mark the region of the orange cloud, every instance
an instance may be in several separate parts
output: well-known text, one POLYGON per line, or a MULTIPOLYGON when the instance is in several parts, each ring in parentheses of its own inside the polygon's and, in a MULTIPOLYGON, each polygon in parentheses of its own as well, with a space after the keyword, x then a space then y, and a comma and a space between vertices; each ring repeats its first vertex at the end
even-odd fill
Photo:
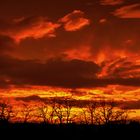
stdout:
POLYGON ((118 5, 123 3, 125 1, 123 0, 100 0, 100 4, 103 5, 118 5))
POLYGON ((130 5, 124 6, 118 9, 114 12, 114 15, 121 18, 140 18, 140 4, 134 4, 130 5))
POLYGON ((5 36, 7 36, 13 39, 18 43, 22 40, 26 39, 27 38, 31 38, 38 39, 46 36, 49 37, 54 37, 56 36, 55 32, 59 27, 64 25, 65 30, 68 31, 75 31, 80 29, 90 24, 90 20, 84 17, 84 12, 83 12, 79 10, 76 10, 71 13, 58 20, 58 22, 54 23, 50 21, 48 21, 48 19, 44 17, 32 17, 24 18, 26 17, 21 17, 17 19, 13 19, 11 23, 7 22, 6 23, 4 27, 0 27, 0 35, 5 36))
POLYGON ((92 57, 90 46, 82 46, 78 49, 76 48, 69 50, 67 50, 63 53, 65 53, 68 59, 77 59, 90 61, 93 60, 93 55, 92 57), (79 50, 80 48, 80 52, 79 50))
POLYGON ((32 38, 36 39, 41 38, 45 36, 51 37, 55 37, 55 30, 61 25, 59 24, 53 23, 49 21, 45 18, 41 17, 38 17, 34 18, 23 18, 19 20, 13 20, 12 24, 10 25, 10 29, 8 26, 6 30, 0 31, 1 36, 2 35, 5 35, 10 37, 14 39, 17 42, 19 42, 24 39, 28 38, 32 38))
POLYGON ((122 78, 140 78, 140 62, 138 57, 132 58, 130 56, 128 57, 120 58, 113 60, 115 61, 110 61, 110 62, 108 61, 104 67, 102 69, 101 74, 99 74, 99 78, 100 76, 108 78, 110 77, 115 78, 117 77, 118 79, 119 77, 122 78))
POLYGON ((75 10, 71 13, 70 13, 59 20, 60 22, 64 24, 64 27, 66 31, 76 31, 90 24, 90 20, 84 17, 84 12, 83 12, 79 10, 75 10))
POLYGON ((105 18, 103 18, 98 21, 100 22, 98 23, 103 24, 107 22, 107 19, 105 18))

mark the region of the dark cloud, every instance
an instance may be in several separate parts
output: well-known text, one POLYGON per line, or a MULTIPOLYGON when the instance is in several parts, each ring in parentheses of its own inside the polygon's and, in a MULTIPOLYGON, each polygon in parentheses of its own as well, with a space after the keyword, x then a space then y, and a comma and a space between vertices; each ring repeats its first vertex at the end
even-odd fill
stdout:
POLYGON ((104 78, 106 77, 98 78, 97 74, 101 71, 101 67, 100 67, 96 64, 92 62, 79 60, 64 60, 60 59, 50 60, 45 63, 42 63, 38 61, 28 60, 20 60, 12 58, 5 56, 1 56, 0 61, 0 68, 1 66, 0 72, 0 76, 3 77, 3 81, 4 81, 9 85, 22 85, 20 86, 27 85, 39 85, 54 86, 68 88, 79 88, 86 87, 84 88, 91 87, 100 87, 110 85, 115 85, 136 86, 140 86, 140 79, 139 77, 129 78, 118 77, 118 76, 112 78, 110 77, 104 78))
POLYGON ((88 106, 88 105, 93 103, 94 105, 96 102, 97 107, 101 105, 103 104, 101 103, 105 103, 107 105, 114 105, 112 106, 117 107, 121 109, 129 110, 133 110, 140 109, 140 100, 134 101, 121 101, 109 100, 103 101, 105 100, 96 101, 98 100, 78 100, 70 98, 62 97, 58 97, 42 98, 38 96, 34 95, 33 96, 21 97, 17 97, 16 100, 18 101, 20 100, 26 102, 36 101, 37 102, 41 102, 49 104, 55 103, 54 102, 65 106, 67 103, 72 106, 77 107, 84 107, 88 106))
POLYGON ((40 97, 36 95, 31 95, 33 96, 21 97, 16 97, 15 100, 20 101, 20 100, 26 102, 35 101, 40 102, 38 101, 43 102, 44 102, 48 99, 42 98, 40 98, 40 97))
MULTIPOLYGON (((59 56, 64 54, 69 56, 72 52, 78 52, 84 54, 82 47, 89 48, 91 49, 90 54, 93 60, 101 53, 102 55, 104 52, 105 59, 112 57, 119 57, 121 54, 128 55, 124 52, 129 52, 134 54, 139 53, 139 47, 140 43, 139 36, 140 31, 139 25, 139 21, 135 19, 125 19, 118 18, 111 13, 122 7, 135 4, 138 4, 139 0, 124 0, 123 4, 121 0, 116 1, 112 0, 90 0, 86 1, 86 0, 71 1, 67 2, 63 0, 59 2, 55 0, 50 1, 50 0, 45 1, 43 0, 34 2, 33 0, 25 1, 22 0, 19 2, 16 0, 12 3, 8 0, 5 1, 2 1, 2 5, 0 5, 0 13, 5 13, 3 18, 11 21, 7 23, 1 20, 0 22, 1 32, 3 31, 5 35, 9 34, 6 30, 11 31, 10 36, 20 40, 24 39, 19 45, 19 47, 14 51, 13 56, 26 59, 43 59, 45 60, 51 57, 59 56), (78 32, 65 32, 62 28, 63 26, 59 27, 59 30, 55 30, 58 28, 54 25, 59 24, 64 24, 65 28, 69 26, 75 31, 78 27, 78 32), (81 27, 90 22, 90 25, 85 28, 81 31, 81 27), (63 23, 58 23, 58 19, 63 19, 63 23), (101 1, 105 5, 100 5, 101 1), (3 12, 9 8, 8 12, 3 12), (56 37, 54 38, 45 38, 48 37, 56 37), (14 18, 14 25, 10 23, 13 23, 14 18), (111 6, 116 4, 116 6, 111 6), (109 6, 106 4, 110 4, 109 6), (121 5, 118 4, 121 3, 121 5)), ((81 59, 81 56, 79 54, 75 53, 71 59, 77 58, 81 59)), ((88 56, 83 58, 85 59, 89 57, 88 56)))
POLYGON ((26 85, 47 85, 51 86, 70 87, 82 87, 87 85, 88 87, 89 82, 88 82, 91 77, 93 78, 96 77, 97 71, 98 73, 100 69, 98 65, 92 62, 88 62, 79 60, 73 60, 69 61, 63 60, 51 60, 43 64, 39 62, 26 60, 22 60, 12 59, 8 57, 4 56, 6 57, 1 57, 0 62, 1 67, 0 74, 0 75, 6 78, 4 79, 9 81, 9 84, 26 85))
POLYGON ((138 101, 123 101, 118 103, 118 104, 122 109, 126 109, 131 110, 140 109, 140 100, 136 100, 138 101))
POLYGON ((9 37, 8 36, 4 36, 0 35, 0 55, 11 51, 14 49, 15 43, 14 45, 14 40, 13 40, 9 37))
POLYGON ((42 98, 38 96, 28 96, 26 97, 17 97, 16 100, 18 101, 22 100, 20 101, 27 102, 31 102, 33 101, 47 103, 49 105, 50 103, 50 105, 54 103, 56 103, 66 106, 68 104, 74 107, 85 107, 89 105, 90 103, 94 103, 98 101, 84 100, 79 100, 62 97, 54 97, 46 98, 42 98))
POLYGON ((7 80, 2 76, 0 76, 0 89, 4 89, 9 88, 9 84, 7 80))
POLYGON ((130 64, 126 66, 126 62, 113 62, 114 59, 126 56, 132 58, 133 55, 139 55, 140 51, 139 47, 140 43, 139 36, 140 36, 139 19, 124 19, 112 14, 113 11, 121 11, 133 14, 138 11, 139 3, 134 0, 133 4, 128 0, 124 2, 120 0, 115 1, 111 0, 101 0, 103 1, 95 0, 96 1, 90 0, 88 2, 84 0, 66 2, 65 0, 59 2, 55 0, 49 1, 40 0, 39 2, 31 0, 26 2, 22 0, 20 2, 16 0, 12 3, 8 0, 2 1, 0 7, 0 15, 3 19, 0 20, 0 71, 1 83, 19 85, 45 85, 67 87, 91 87, 111 85, 115 84, 139 86, 139 79, 137 70, 139 70, 139 65, 135 63, 136 59, 130 64), (108 67, 106 71, 106 75, 98 78, 97 74, 99 71, 103 71, 104 67, 108 67), (102 60, 98 61, 104 63, 99 65, 94 63, 97 57, 102 60), (62 29, 63 25, 66 30, 73 31, 77 30, 79 32, 67 32, 62 29), (89 26, 83 30, 79 30, 80 29, 89 24, 89 21, 91 21, 89 26), (21 41, 18 45, 13 43, 13 39, 17 41, 21 41), (14 58, 4 55, 9 52, 14 58), (42 63, 33 59, 41 60, 47 63, 42 63), (12 45, 15 48, 13 52, 10 49, 12 45), (112 62, 108 65, 108 58, 112 62), (54 37, 56 38, 45 38, 47 37, 54 37), (17 58, 22 58, 22 60, 16 59, 17 58), (50 58, 54 58, 54 60, 50 60, 50 58), (89 63, 89 59, 93 61, 89 63), (60 29, 56 31, 57 27, 60 29), (5 13, 3 17, 2 13, 5 13), (115 67, 119 65, 119 68, 115 67), (55 36, 57 32, 57 37, 55 36), (60 57, 60 59, 56 58, 60 57))

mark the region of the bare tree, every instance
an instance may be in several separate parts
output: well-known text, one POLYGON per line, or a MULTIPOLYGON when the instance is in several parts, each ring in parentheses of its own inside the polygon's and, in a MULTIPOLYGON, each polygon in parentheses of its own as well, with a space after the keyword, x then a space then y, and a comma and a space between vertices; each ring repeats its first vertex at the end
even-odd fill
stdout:
POLYGON ((84 118, 84 122, 85 124, 89 124, 87 111, 87 108, 82 108, 82 113, 83 111, 82 115, 84 118))
POLYGON ((23 106, 23 107, 21 111, 21 116, 22 118, 24 123, 27 123, 29 119, 31 119, 32 116, 31 112, 32 114, 33 108, 29 105, 24 103, 23 106))
POLYGON ((56 106, 57 104, 55 99, 51 101, 51 103, 50 108, 51 106, 50 111, 50 123, 53 124, 55 120, 54 119, 56 112, 56 106))
POLYGON ((13 114, 12 106, 8 103, 9 102, 4 101, 0 103, 0 122, 7 122, 7 124, 14 115, 13 114))
POLYGON ((93 124, 94 124, 95 120, 96 117, 97 119, 97 115, 96 111, 97 107, 97 103, 95 101, 94 103, 90 103, 87 107, 87 110, 89 114, 90 119, 90 123, 93 124))
POLYGON ((50 114, 49 109, 47 104, 44 104, 39 107, 38 108, 39 118, 43 119, 44 124, 45 123, 49 123, 50 121, 50 114))
POLYGON ((92 102, 90 103, 86 106, 87 107, 82 108, 83 113, 84 121, 86 124, 93 124, 91 125, 96 124, 100 124, 99 119, 99 115, 98 108, 97 104, 98 106, 97 102, 92 102))
POLYGON ((129 111, 122 109, 121 110, 117 110, 115 113, 114 117, 114 121, 125 124, 127 123, 128 118, 129 114, 128 116, 129 112, 129 111))
POLYGON ((102 123, 107 124, 114 121, 114 122, 117 121, 115 122, 119 121, 126 120, 128 116, 127 111, 125 110, 120 109, 116 108, 114 101, 113 103, 112 101, 107 103, 106 101, 102 101, 100 104, 100 111, 99 109, 100 113, 99 111, 100 115, 100 118, 99 118, 102 123))
POLYGON ((54 109, 55 109, 55 114, 58 118, 60 124, 64 123, 63 122, 64 113, 64 109, 63 105, 62 105, 58 103, 57 104, 54 109))
POLYGON ((63 119, 62 119, 64 115, 64 113, 63 106, 61 104, 57 103, 56 99, 54 99, 49 102, 45 102, 38 107, 37 112, 38 115, 37 116, 42 119, 44 123, 48 123, 52 124, 55 123, 57 117, 57 120, 58 118, 60 124, 64 123, 63 122, 63 119))
POLYGON ((66 121, 67 124, 71 122, 72 120, 71 115, 72 105, 69 100, 70 99, 65 99, 64 102, 65 113, 66 121))

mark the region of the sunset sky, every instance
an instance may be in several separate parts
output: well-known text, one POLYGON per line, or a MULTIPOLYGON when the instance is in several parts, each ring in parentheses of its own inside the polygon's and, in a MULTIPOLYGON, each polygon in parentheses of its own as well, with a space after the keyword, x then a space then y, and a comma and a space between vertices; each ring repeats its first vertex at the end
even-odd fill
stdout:
POLYGON ((22 102, 27 102, 29 103, 47 100, 49 98, 57 98, 61 100, 65 97, 71 98, 77 105, 96 100, 106 99, 109 100, 115 100, 120 108, 132 110, 137 112, 131 116, 135 118, 140 118, 140 0, 1 0, 0 3, 0 98, 10 99, 13 103, 22 102))

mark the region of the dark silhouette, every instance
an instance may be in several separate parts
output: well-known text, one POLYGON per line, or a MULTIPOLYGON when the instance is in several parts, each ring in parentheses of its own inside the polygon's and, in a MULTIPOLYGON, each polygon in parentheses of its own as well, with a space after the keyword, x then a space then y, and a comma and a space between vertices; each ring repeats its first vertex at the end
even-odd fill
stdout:
POLYGON ((3 124, 4 122, 4 124, 9 122, 10 120, 14 115, 12 108, 12 106, 5 101, 2 101, 0 104, 0 124, 3 124))
POLYGON ((32 110, 33 112, 33 108, 29 105, 24 103, 23 105, 22 103, 23 108, 22 109, 19 113, 21 114, 21 119, 22 119, 24 123, 26 123, 33 117, 32 110))
POLYGON ((133 121, 128 119, 129 112, 125 110, 120 109, 116 109, 114 102, 112 102, 108 103, 104 101, 96 103, 91 103, 87 106, 83 108, 82 106, 81 111, 85 112, 81 114, 80 115, 85 119, 81 120, 81 123, 77 123, 78 115, 73 120, 72 111, 72 107, 74 107, 70 104, 69 100, 64 100, 65 104, 59 103, 55 101, 56 102, 51 102, 50 104, 46 103, 43 104, 34 108, 33 107, 26 104, 23 105, 23 109, 20 112, 24 114, 23 115, 22 121, 17 122, 13 122, 12 119, 17 117, 18 116, 12 114, 14 114, 14 112, 12 108, 8 103, 4 102, 0 103, 0 132, 12 132, 12 134, 16 134, 19 133, 23 136, 26 134, 32 135, 34 136, 39 135, 43 136, 46 134, 47 137, 52 136, 50 137, 61 136, 67 135, 67 137, 72 138, 86 138, 90 137, 93 138, 97 137, 99 138, 102 136, 106 137, 105 136, 109 137, 112 134, 116 136, 120 134, 122 139, 122 134, 126 136, 130 134, 135 134, 132 136, 136 136, 139 132, 140 128, 140 123, 137 121, 133 121), (37 121, 35 122, 32 121, 33 118, 36 118, 37 121))
POLYGON ((127 110, 123 110, 121 109, 115 108, 116 106, 114 102, 113 101, 109 102, 107 102, 104 100, 105 101, 101 101, 100 104, 99 111, 99 115, 98 113, 99 118, 96 118, 103 124, 108 124, 112 122, 126 122, 126 121, 128 117, 128 112, 127 110))

